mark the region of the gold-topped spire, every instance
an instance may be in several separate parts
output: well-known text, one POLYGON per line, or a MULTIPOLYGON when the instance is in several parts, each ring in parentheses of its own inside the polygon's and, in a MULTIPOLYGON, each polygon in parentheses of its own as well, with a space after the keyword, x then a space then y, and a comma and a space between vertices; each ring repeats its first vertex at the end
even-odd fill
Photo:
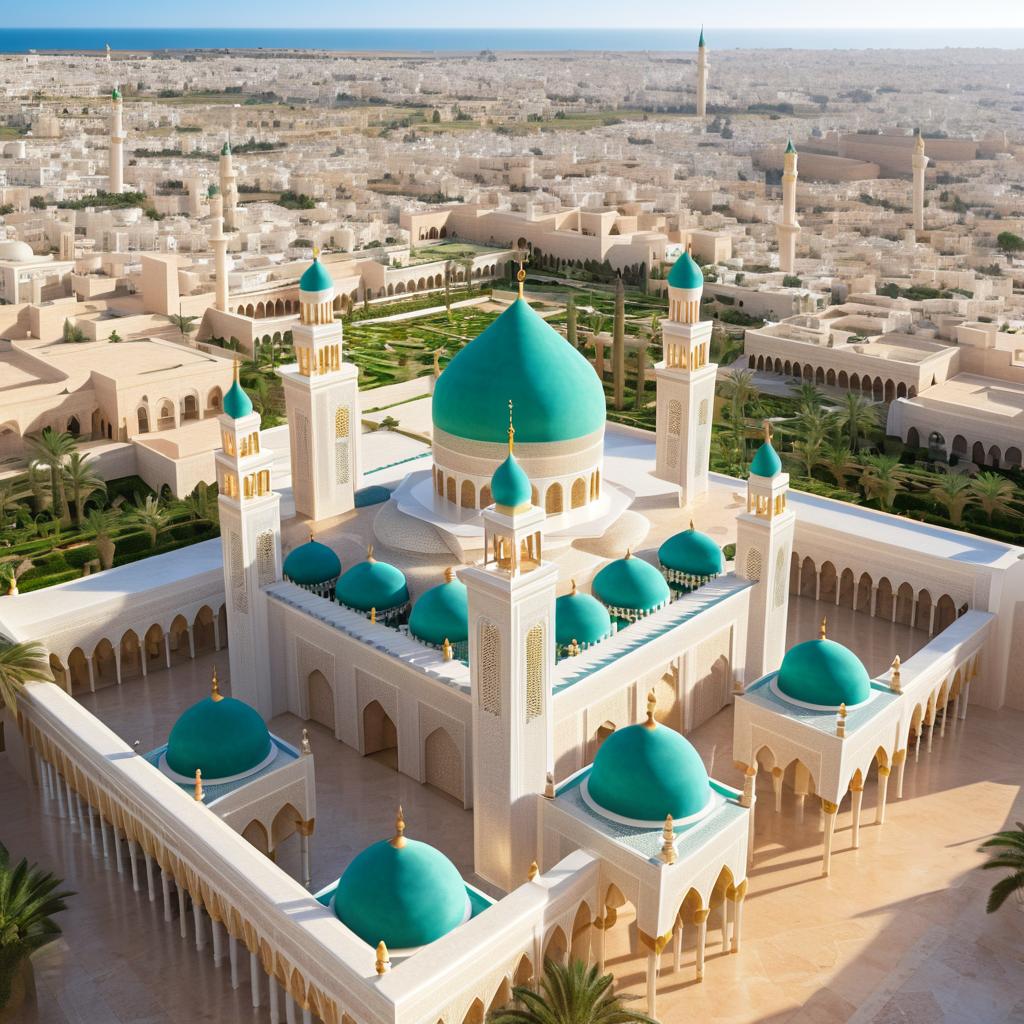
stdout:
POLYGON ((899 654, 896 654, 891 664, 890 688, 893 693, 901 693, 901 660, 899 654))
POLYGON ((770 419, 766 418, 763 422, 764 437, 765 443, 771 443, 773 436, 773 427, 770 419))
POLYGON ((509 417, 508 436, 508 444, 509 454, 512 455, 514 451, 514 440, 515 430, 513 422, 513 403, 512 399, 509 399, 508 404, 509 417))
POLYGON ((674 864, 676 861, 676 853, 674 845, 674 828, 672 816, 667 815, 663 826, 661 856, 662 861, 667 864, 674 864))
POLYGON ((382 939, 378 944, 376 950, 376 960, 375 967, 377 975, 382 975, 390 969, 390 963, 388 951, 385 943, 382 939))
POLYGON ((819 631, 819 639, 823 640, 827 638, 827 617, 823 617, 820 624, 819 631))
POLYGON ((204 793, 202 783, 201 769, 197 768, 195 772, 194 793, 194 798, 196 802, 202 802, 204 799, 204 793))
POLYGON ((690 532, 695 530, 695 525, 693 519, 691 518, 689 522, 689 528, 690 532))
POLYGON ((216 667, 215 665, 212 672, 211 689, 211 700, 215 702, 222 701, 223 697, 219 690, 219 684, 216 667))
POLYGON ((576 596, 577 592, 577 584, 575 579, 573 578, 570 585, 570 595, 576 596))
POLYGON ((650 688, 647 697, 647 718, 644 724, 646 728, 652 729, 656 727, 655 714, 657 703, 656 696, 654 688, 650 688))
POLYGON ((236 383, 238 383, 240 378, 240 360, 233 360, 233 378, 236 383))
POLYGON ((524 268, 528 254, 523 250, 518 250, 516 258, 519 268, 516 275, 516 279, 518 284, 518 299, 524 299, 524 284, 527 276, 524 268))
POLYGON ((453 657, 453 649, 448 637, 445 637, 442 646, 443 661, 451 661, 453 657))
POLYGON ((406 844, 406 840, 404 836, 405 827, 404 813, 400 804, 397 811, 395 823, 396 833, 390 844, 394 849, 402 849, 406 844))
POLYGON ((302 734, 300 750, 302 755, 310 755, 312 752, 308 729, 304 727, 302 734))
POLYGON ((375 561, 374 552, 374 545, 370 544, 367 548, 367 561, 375 561))
POLYGON ((315 538, 314 532, 310 529, 309 534, 309 541, 310 543, 314 542, 315 538))
POLYGON ((318 261, 321 250, 320 246, 316 245, 312 249, 313 255, 313 259, 318 261))
POLYGON ((444 572, 444 582, 449 583, 453 582, 455 578, 455 569, 451 566, 447 566, 444 572))
POLYGON ((630 547, 627 547, 624 557, 627 560, 633 557, 632 552, 630 547))
POLYGON ((537 861, 532 861, 529 867, 527 875, 527 880, 531 882, 536 878, 539 873, 539 867, 537 861))
POLYGON ((845 719, 847 715, 847 708, 845 702, 842 702, 839 707, 839 716, 845 719))

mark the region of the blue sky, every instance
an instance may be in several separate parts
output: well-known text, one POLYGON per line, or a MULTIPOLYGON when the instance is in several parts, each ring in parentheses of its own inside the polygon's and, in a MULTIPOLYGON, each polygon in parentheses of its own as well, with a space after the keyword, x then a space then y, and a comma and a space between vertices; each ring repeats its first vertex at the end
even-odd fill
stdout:
POLYGON ((172 5, 137 0, 129 5, 95 0, 39 0, 31 4, 14 4, 7 0, 3 14, 4 27, 86 26, 149 27, 388 27, 456 26, 587 27, 688 28, 705 21, 708 25, 735 28, 835 27, 952 28, 968 25, 973 28, 1024 27, 1024 2, 1017 0, 858 0, 854 4, 824 3, 820 0, 721 0, 713 5, 648 0, 586 0, 566 0, 556 5, 547 0, 513 0, 503 3, 482 3, 476 0, 389 0, 384 6, 351 0, 326 0, 303 6, 300 13, 279 0, 178 0, 172 5))

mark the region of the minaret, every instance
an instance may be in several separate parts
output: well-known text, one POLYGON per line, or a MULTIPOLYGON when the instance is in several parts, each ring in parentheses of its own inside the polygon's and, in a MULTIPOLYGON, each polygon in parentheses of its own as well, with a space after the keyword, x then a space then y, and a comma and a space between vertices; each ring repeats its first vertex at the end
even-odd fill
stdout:
POLYGON ((514 430, 509 422, 509 455, 495 472, 490 483, 494 504, 484 510, 484 563, 463 569, 458 573, 468 590, 469 654, 473 715, 474 864, 477 874, 507 892, 526 880, 531 863, 538 857, 538 807, 552 763, 551 682, 555 659, 555 603, 558 573, 555 565, 542 560, 543 510, 531 504, 531 483, 513 455, 514 430))
POLYGON ((797 153, 791 139, 787 143, 784 156, 784 168, 782 177, 783 197, 783 205, 781 219, 777 226, 780 258, 780 269, 786 274, 794 274, 796 242, 800 229, 796 216, 796 189, 798 176, 797 169, 797 153))
POLYGON ((229 142, 225 141, 222 148, 219 161, 220 188, 223 199, 223 205, 224 223, 228 230, 233 232, 236 228, 238 191, 237 190, 237 174, 233 166, 233 158, 229 142))
POLYGON ((109 178, 107 190, 111 193, 120 193, 124 191, 124 145, 126 134, 123 128, 123 109, 122 96, 118 85, 115 85, 111 95, 112 103, 108 174, 109 178))
POLYGON ((229 288, 227 258, 228 236, 224 233, 223 196, 214 187, 209 194, 212 229, 209 240, 214 252, 216 292, 215 303, 217 310, 227 311, 229 307, 229 288))
POLYGON ((747 510, 737 516, 737 533, 735 567, 737 575, 754 583, 748 613, 746 676, 748 683, 779 667, 784 656, 788 613, 790 564, 792 555, 795 515, 788 509, 787 498, 789 479, 771 442, 771 425, 765 421, 765 439, 752 460, 747 485, 747 510))
POLYGON ((697 56, 696 111, 698 117, 705 118, 707 111, 707 89, 708 69, 707 50, 702 26, 699 38, 697 56))
POLYGON ((657 398, 656 413, 656 476, 679 485, 681 506, 689 505, 707 491, 712 416, 717 365, 709 361, 713 322, 700 320, 700 305, 703 287, 703 274, 688 252, 683 252, 668 274, 669 316, 662 321, 663 360, 655 365, 657 398))
POLYGON ((296 512, 317 522, 352 510, 360 476, 360 410, 357 366, 342 361, 343 327, 334 317, 335 282, 316 256, 299 281, 300 323, 292 329, 296 363, 278 369, 284 385, 291 451, 292 483, 296 512))
POLYGON ((912 205, 913 213, 913 227, 915 232, 922 232, 924 228, 924 207, 925 173, 930 159, 925 155, 925 142, 919 129, 916 138, 912 157, 913 191, 912 205))
POLYGON ((222 447, 215 455, 218 488, 226 607, 228 624, 232 695, 254 706, 267 719, 281 709, 274 707, 270 671, 266 600, 261 588, 279 580, 281 563, 279 495, 272 489, 273 452, 261 450, 260 417, 238 381, 238 366, 235 362, 235 380, 224 397, 220 419, 222 447))

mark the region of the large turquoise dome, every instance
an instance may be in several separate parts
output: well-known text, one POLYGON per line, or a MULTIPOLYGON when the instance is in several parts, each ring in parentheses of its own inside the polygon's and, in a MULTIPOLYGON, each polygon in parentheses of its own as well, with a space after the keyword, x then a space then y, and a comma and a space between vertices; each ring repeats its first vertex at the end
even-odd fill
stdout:
POLYGON ((707 807, 712 795, 706 770, 696 750, 682 735, 669 727, 653 722, 653 709, 648 716, 648 722, 616 730, 600 746, 587 780, 587 792, 592 802, 607 811, 626 818, 661 824, 669 814, 676 822, 700 815, 707 807))
POLYGON ((337 601, 346 606, 366 613, 375 608, 378 613, 407 604, 410 599, 405 576, 400 569, 388 563, 374 560, 371 547, 367 560, 353 566, 339 578, 335 590, 337 601))
POLYGON ((466 586, 448 569, 444 582, 424 592, 414 604, 409 620, 409 633, 426 643, 440 647, 446 638, 452 645, 468 640, 468 600, 466 586))
POLYGON ((514 509, 532 503, 532 489, 528 476, 519 464, 512 452, 496 469, 491 480, 491 492, 494 502, 501 506, 514 509))
POLYGON ((603 386, 586 358, 538 315, 524 299, 518 299, 452 359, 435 383, 432 405, 433 425, 440 430, 460 438, 484 442, 506 441, 508 401, 514 402, 516 440, 523 443, 557 442, 585 437, 604 428, 606 410, 603 386))
POLYGON ((611 562, 601 569, 594 578, 592 585, 593 594, 610 609, 620 609, 642 615, 653 611, 670 601, 671 593, 667 583, 661 573, 644 559, 633 557, 628 550, 625 557, 611 562))
POLYGON ((296 584, 306 586, 314 586, 336 579, 341 573, 341 562, 337 554, 329 547, 312 539, 310 541, 295 548, 286 557, 283 564, 283 575, 296 584))
POLYGON ((776 684, 781 692, 792 699, 818 706, 836 709, 841 704, 852 706, 866 701, 870 694, 870 678, 864 665, 854 653, 839 643, 823 637, 801 643, 790 649, 784 657, 777 676, 776 684))
POLYGON ((316 256, 313 261, 300 277, 299 284, 300 291, 315 293, 325 291, 334 287, 334 281, 330 274, 316 256))
POLYGON ((692 525, 689 529, 676 534, 666 540, 659 549, 658 554, 659 561, 665 568, 687 576, 702 577, 717 576, 722 572, 723 564, 722 552, 717 543, 708 535, 694 529, 692 525))
POLYGON ((611 633, 611 620, 608 612, 603 604, 591 595, 579 592, 574 581, 571 592, 558 598, 556 602, 556 642, 559 647, 566 647, 574 641, 581 646, 598 643, 611 633))
POLYGON ((782 463, 770 441, 765 441, 758 449, 753 458, 750 465, 750 473, 759 476, 769 478, 773 477, 782 471, 782 463))
POLYGON ((446 856, 428 844, 403 837, 404 823, 400 816, 398 833, 393 840, 380 841, 362 851, 348 866, 339 880, 333 899, 333 909, 337 917, 366 943, 374 947, 382 940, 391 951, 419 947, 439 939, 465 921, 471 912, 467 889, 456 868, 446 856))
POLYGON ((704 285, 704 278, 701 269, 693 259, 689 252, 683 252, 674 263, 669 273, 667 280, 670 287, 689 290, 696 289, 702 289, 704 285))
POLYGON ((271 750, 272 742, 269 732, 262 718, 254 708, 234 698, 220 696, 215 677, 212 694, 186 710, 179 718, 170 732, 165 754, 167 766, 178 775, 192 778, 200 768, 204 780, 209 781, 240 775, 250 771, 266 759, 271 750))

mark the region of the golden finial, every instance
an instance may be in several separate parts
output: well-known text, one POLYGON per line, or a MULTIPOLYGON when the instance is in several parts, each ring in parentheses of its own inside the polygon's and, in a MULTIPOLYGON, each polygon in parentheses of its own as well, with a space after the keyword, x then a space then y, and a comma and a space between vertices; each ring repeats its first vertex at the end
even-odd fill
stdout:
POLYGON ((661 851, 661 857, 664 863, 673 865, 676 861, 676 853, 674 845, 674 833, 673 820, 671 815, 667 815, 663 827, 663 841, 661 851))
POLYGON ((453 649, 448 637, 445 637, 442 646, 443 659, 446 661, 451 661, 453 656, 453 649))
POLYGON ((204 793, 202 784, 201 769, 197 768, 195 772, 194 793, 194 798, 196 802, 202 802, 204 799, 204 793))
POLYGON ((847 712, 845 703, 841 703, 839 707, 836 722, 836 736, 841 738, 845 736, 846 720, 847 712))
POLYGON ((322 249, 316 244, 313 248, 313 259, 318 260, 322 249))
POLYGON ((406 840, 404 836, 405 827, 404 814, 400 804, 397 811, 395 823, 396 833, 390 844, 394 849, 402 849, 406 844, 406 840))
POLYGON ((374 545, 370 544, 367 548, 367 561, 375 561, 374 552, 374 545))
POLYGON ((215 702, 220 702, 223 698, 219 690, 219 684, 216 667, 214 667, 213 670, 211 684, 211 700, 215 702))
POLYGON ((370 612, 370 622, 375 624, 377 620, 376 611, 376 607, 371 607, 370 612))
POLYGON ((517 260, 519 268, 516 275, 516 279, 518 283, 518 299, 524 299, 524 284, 527 276, 524 267, 526 260, 526 253, 521 250, 518 253, 517 260))
POLYGON ((845 702, 842 702, 839 707, 839 713, 840 717, 845 719, 847 715, 847 710, 845 702))
POLYGON ((510 398, 508 404, 509 415, 508 438, 509 455, 513 454, 514 448, 514 437, 515 431, 513 423, 513 402, 510 398))
POLYGON ((655 712, 657 703, 655 691, 652 687, 647 694, 647 721, 644 723, 646 728, 654 728, 657 724, 655 720, 655 712))
POLYGON ((233 378, 236 383, 239 382, 240 374, 240 361, 236 360, 233 360, 233 378))
POLYGON ((455 578, 455 572, 454 567, 449 566, 445 568, 444 575, 444 582, 449 583, 453 582, 455 578))
POLYGON ((568 647, 567 652, 569 656, 577 656, 580 652, 580 648, 577 640, 574 637, 568 647))
POLYGON ((313 543, 315 539, 314 533, 311 529, 309 532, 309 543, 313 543))
POLYGON ((632 555, 631 548, 627 547, 624 557, 627 560, 633 557, 632 555))
POLYGON ((819 631, 819 639, 823 640, 827 638, 827 617, 823 617, 820 624, 819 631))
POLYGON ((891 664, 890 688, 892 692, 901 693, 901 660, 899 655, 896 654, 891 664))
POLYGON ((376 963, 375 967, 377 975, 382 975, 390 969, 390 963, 388 951, 386 945, 383 940, 378 943, 376 950, 376 963))
POLYGON ((300 748, 302 755, 310 755, 312 752, 308 729, 304 728, 302 731, 301 746, 300 748))
POLYGON ((695 528, 695 527, 693 519, 691 518, 689 522, 689 530, 694 532, 695 528))
POLYGON ((575 596, 577 593, 577 584, 575 578, 571 579, 570 591, 570 595, 575 596))
POLYGON ((773 436, 773 427, 770 419, 766 418, 763 422, 764 439, 766 443, 771 443, 773 436))
POLYGON ((545 783, 544 796, 549 799, 553 799, 556 795, 556 792, 553 772, 549 771, 546 774, 546 779, 545 783))
POLYGON ((536 878, 539 873, 539 867, 536 861, 532 861, 529 867, 527 875, 527 880, 531 882, 536 878))

